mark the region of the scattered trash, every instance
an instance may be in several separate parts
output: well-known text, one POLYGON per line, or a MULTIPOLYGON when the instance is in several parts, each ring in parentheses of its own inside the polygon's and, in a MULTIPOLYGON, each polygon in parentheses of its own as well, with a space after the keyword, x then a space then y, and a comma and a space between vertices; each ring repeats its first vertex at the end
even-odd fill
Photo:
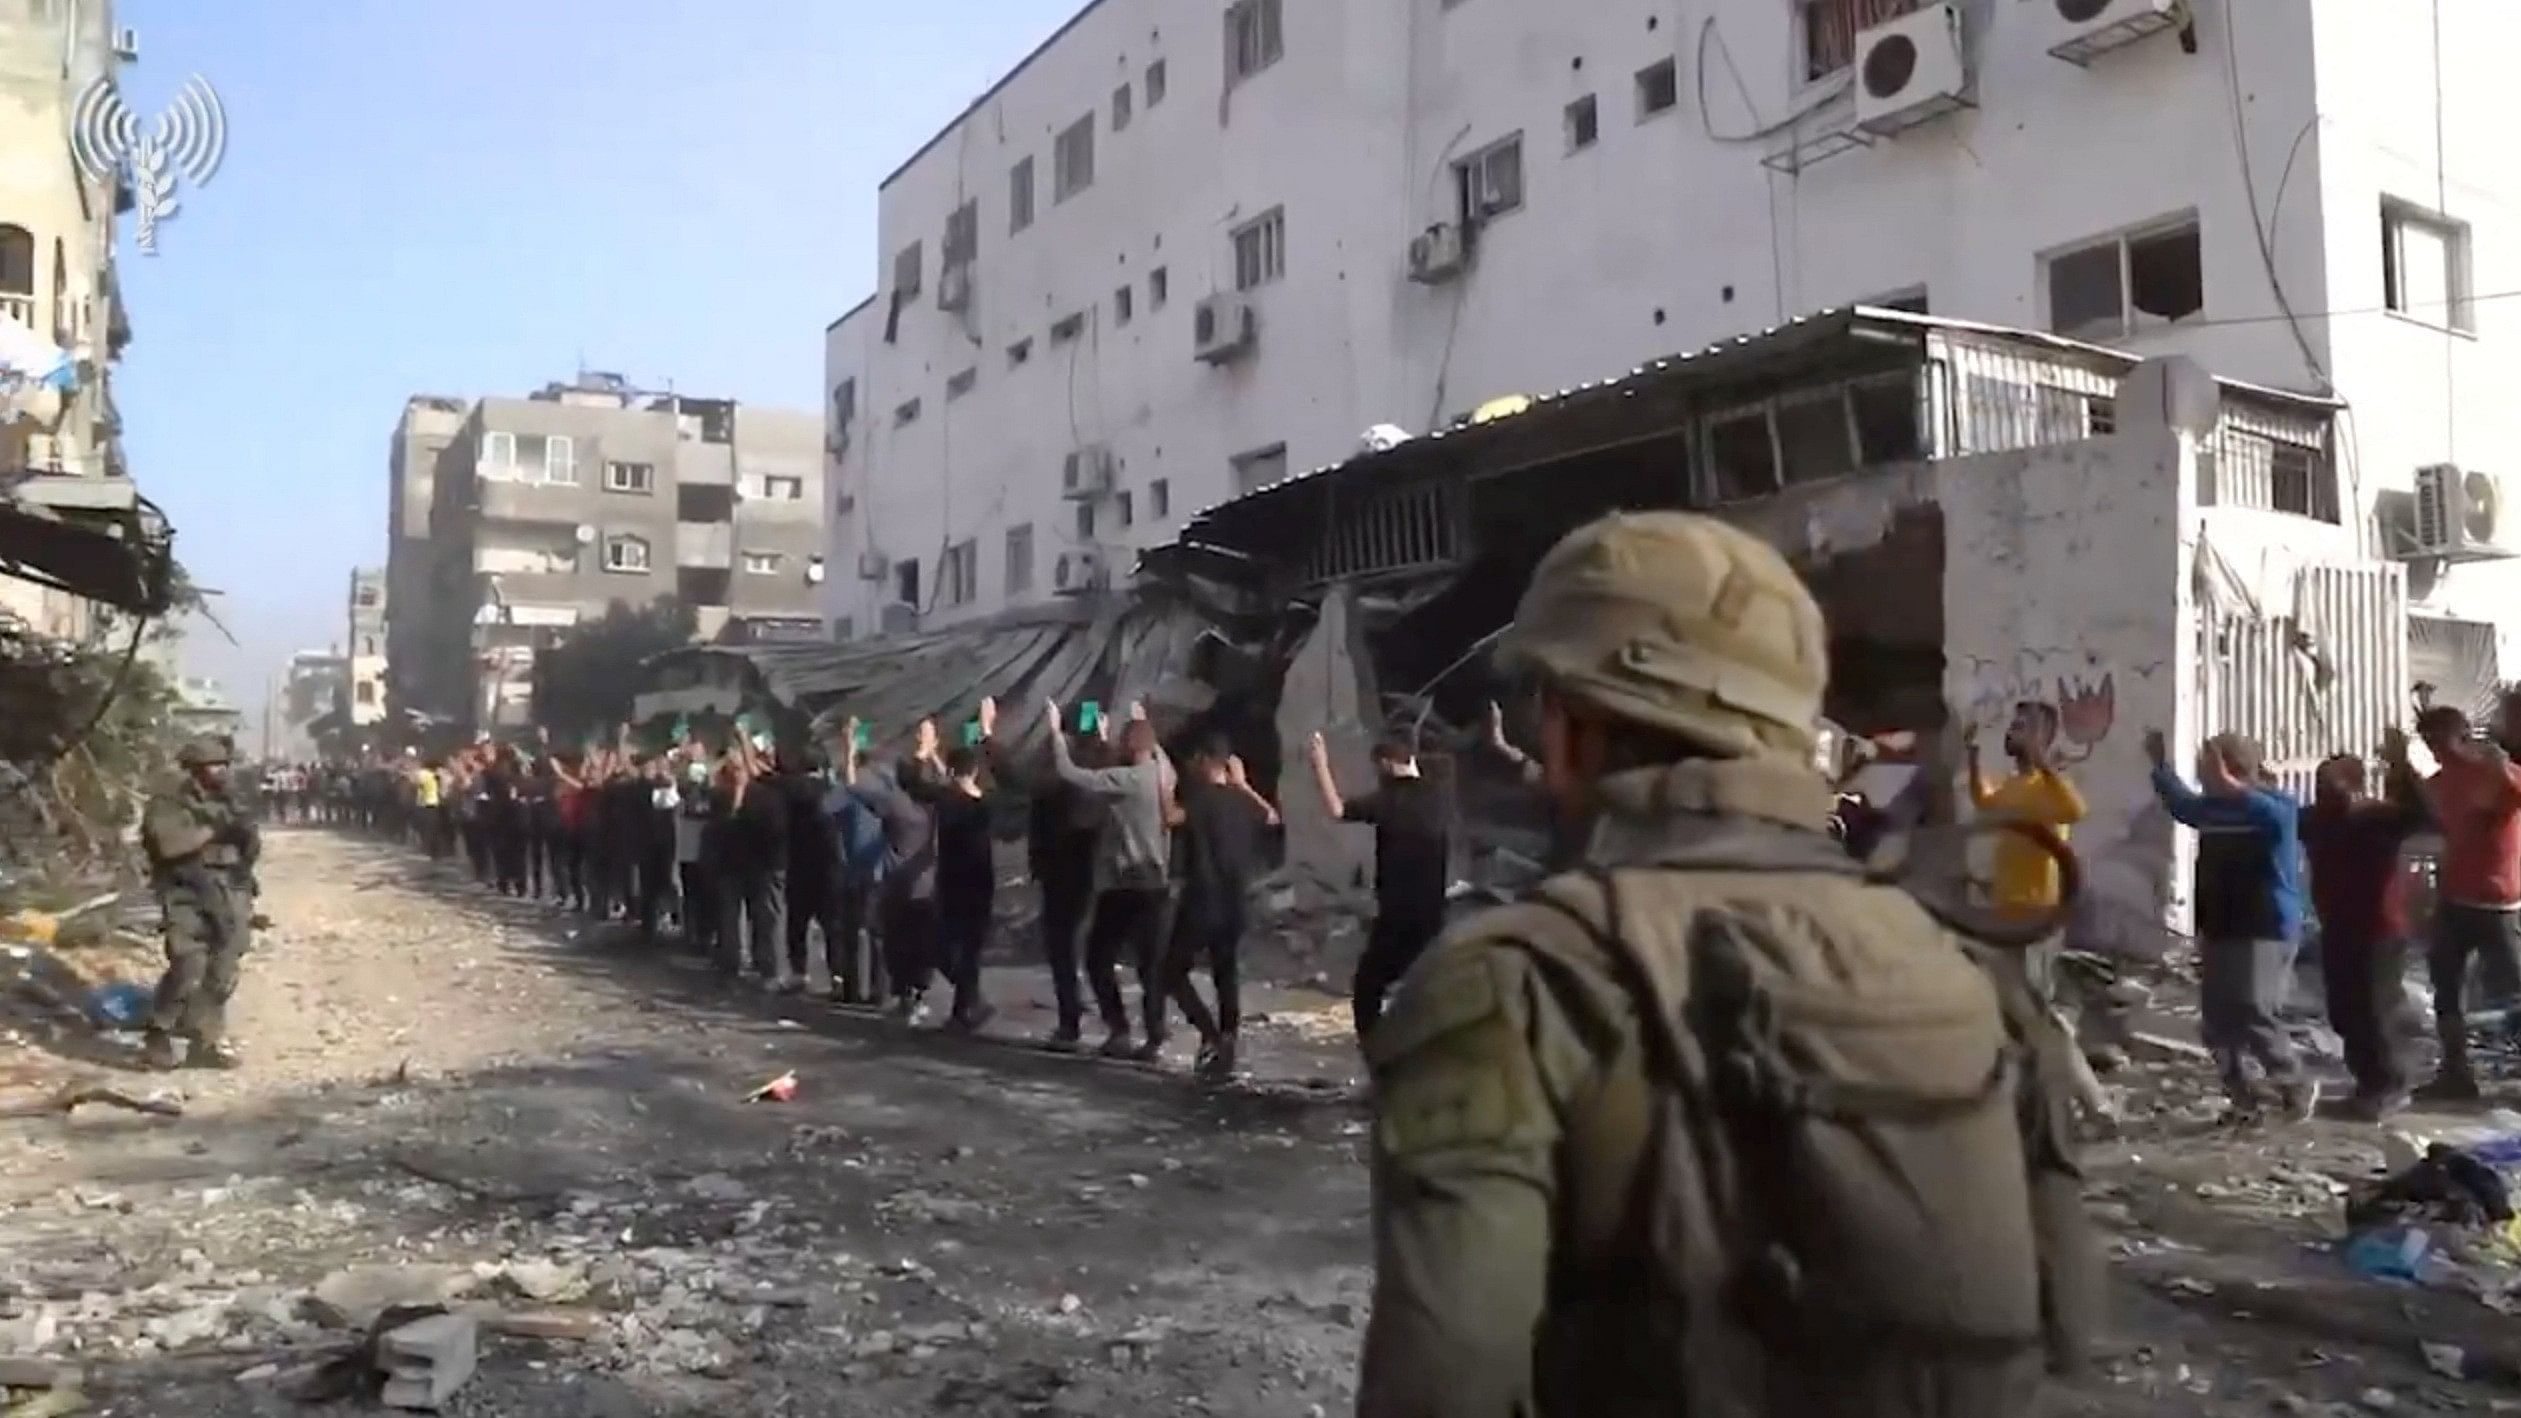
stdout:
POLYGON ((146 1020, 152 1008, 153 994, 149 988, 131 982, 117 981, 100 986, 91 997, 91 1013, 101 1026, 110 1029, 124 1029, 136 1027, 146 1020))
POLYGON ((798 1078, 791 1070, 771 1080, 747 1095, 744 1101, 750 1103, 765 1101, 784 1102, 792 1101, 798 1090, 798 1078))

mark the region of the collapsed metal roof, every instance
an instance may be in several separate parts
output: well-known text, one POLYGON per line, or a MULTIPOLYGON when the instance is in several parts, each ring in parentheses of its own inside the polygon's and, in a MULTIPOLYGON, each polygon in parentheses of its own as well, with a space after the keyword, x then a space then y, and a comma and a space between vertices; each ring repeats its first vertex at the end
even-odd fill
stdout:
MULTIPOLYGON (((2042 332, 1865 306, 1825 309, 1770 328, 1643 364, 1625 373, 1534 397, 1520 410, 1435 431, 1289 477, 1197 512, 1186 521, 1178 544, 1249 552, 1269 550, 1298 527, 1319 527, 1325 490, 1353 483, 1391 484, 1425 474, 1476 478, 1511 473, 1563 460, 1572 452, 1601 450, 1685 434, 1696 396, 1719 387, 1809 375, 1829 366, 1877 361, 1884 367, 1924 359, 1936 335, 1997 344, 2120 377, 2144 361, 2138 354, 2042 332)), ((2342 407, 2332 399, 2219 378, 2226 392, 2322 412, 2342 407)))

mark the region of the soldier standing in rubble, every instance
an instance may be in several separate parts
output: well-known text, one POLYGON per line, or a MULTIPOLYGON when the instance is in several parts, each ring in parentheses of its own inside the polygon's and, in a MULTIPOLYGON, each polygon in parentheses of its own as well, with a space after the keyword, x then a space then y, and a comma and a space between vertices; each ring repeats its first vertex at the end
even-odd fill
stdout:
POLYGON ((168 966, 156 992, 144 1046, 144 1058, 151 1067, 235 1067, 238 1058, 225 1036, 225 1007, 234 992, 251 925, 260 834, 229 792, 230 751, 216 739, 202 738, 185 745, 177 756, 184 780, 153 796, 144 811, 140 834, 163 916, 168 966))
MULTIPOLYGON (((1828 835, 1832 787, 1813 764, 1829 644, 1819 606, 1776 550, 1741 530, 1700 515, 1659 513, 1608 518, 1573 533, 1542 561, 1499 650, 1502 667, 1538 681, 1544 782, 1562 812, 1591 824, 1580 870, 1551 878, 1532 899, 1462 921, 1419 959, 1366 1043, 1375 1084, 1374 1209, 1377 1280, 1360 1385, 1359 1418, 1613 1418, 1681 1412, 1751 1418, 2011 1418, 2035 1410, 2043 1363, 2075 1359, 2097 1266, 2062 1130, 2065 1101, 2046 1075, 2058 1039, 2026 989, 1982 967, 1976 947, 1902 889, 1873 878, 1828 835)), ((2016 948, 2037 937, 2028 930, 1983 935, 2016 948)))

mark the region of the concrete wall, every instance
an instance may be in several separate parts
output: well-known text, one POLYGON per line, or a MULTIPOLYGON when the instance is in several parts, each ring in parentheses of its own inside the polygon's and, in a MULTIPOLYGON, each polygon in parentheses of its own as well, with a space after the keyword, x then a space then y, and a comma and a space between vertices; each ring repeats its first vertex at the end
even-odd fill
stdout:
MULTIPOLYGON (((1101 531, 1123 553, 1233 490, 1232 456, 1283 441, 1296 471, 1344 457, 1370 423, 1421 430, 1501 393, 1555 390, 1826 306, 1924 290, 1935 314, 2041 328, 2049 322, 2045 259, 2060 248, 2189 214, 2199 222, 2202 318, 2122 340, 2144 354, 2188 352, 2223 376, 2343 395, 2351 490, 2361 503, 2445 458, 2491 464, 2512 440, 2512 302, 2475 301, 2474 337, 2381 311, 2380 199, 2413 200, 2470 224, 2470 290, 2489 296, 2521 286, 2521 225, 2509 219, 2521 173, 2498 157, 2513 105, 2500 66, 2521 39, 2521 9, 2497 0, 2308 0, 2254 7, 2236 36, 2233 0, 2200 0, 2196 54, 2165 33, 2081 67, 2053 58, 2054 8, 2018 0, 1966 0, 1977 106, 1799 170, 1785 155, 1851 121, 1844 79, 1802 83, 1796 7, 1777 0, 1464 1, 1457 5, 1285 6, 1285 59, 1228 92, 1215 6, 1187 15, 1149 0, 1101 0, 882 189, 875 306, 853 326, 862 509, 835 550, 933 558, 952 539, 980 542, 981 595, 931 618, 984 613, 1002 603, 1005 529, 1033 525, 1036 569, 1077 538, 1074 508, 1058 498, 1060 456, 1079 443, 1111 444, 1140 514, 1132 528, 1101 531), (1188 358, 1189 303, 1231 275, 1226 231, 1273 205, 1286 209, 1288 275, 1262 292, 1258 352, 1221 371, 1188 358), (1450 212, 1454 161, 1520 132, 1525 206, 1488 224, 1467 278, 1432 288, 1406 280, 1407 237, 1450 212), (970 314, 937 309, 938 250, 948 212, 976 198, 981 236, 970 314), (1050 200, 1052 134, 1096 113, 1096 185, 1064 204, 1050 200), (924 280, 885 343, 892 259, 920 241, 924 280), (1009 232, 1008 170, 1030 155, 1039 187, 1032 229, 1009 232), (1680 102, 1657 116, 1637 111, 1637 72, 1673 62, 1680 102), (1570 151, 1566 106, 1592 97, 1599 141, 1570 151), (1139 86, 1130 126, 1113 131, 1111 91, 1126 77, 1139 86), (1166 104, 1145 105, 1144 67, 1161 56, 1169 72, 1166 104), (1169 268, 1168 309, 1147 309, 1146 276, 1169 268), (1148 518, 1149 483, 1168 481, 1172 518, 1148 518), (1083 314, 1083 337, 1054 347, 1047 326, 1083 314), (1118 325, 1113 293, 1136 285, 1132 324, 1118 325), (1010 368, 1007 346, 1029 336, 1031 361, 1010 368), (972 391, 948 399, 946 381, 973 369, 972 391)), ((2488 616, 2512 598, 2507 565, 2455 569, 2433 598, 2438 609, 2488 616)), ((882 589, 835 577, 834 612, 865 616, 882 589)), ((2349 554, 2370 544, 2360 506, 2344 536, 2349 554)))

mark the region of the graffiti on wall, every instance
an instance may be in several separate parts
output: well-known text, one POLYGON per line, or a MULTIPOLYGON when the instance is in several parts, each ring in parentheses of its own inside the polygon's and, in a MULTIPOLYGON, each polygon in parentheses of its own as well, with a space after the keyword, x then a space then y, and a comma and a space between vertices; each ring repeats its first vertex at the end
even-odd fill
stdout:
POLYGON ((2011 665, 1973 656, 1967 665, 1971 701, 1962 707, 1964 722, 1998 733, 2012 725, 2018 705, 2041 704, 2051 712, 2033 717, 2028 727, 2050 736, 2051 760, 2062 767, 2088 761, 2110 737, 2117 723, 2117 687, 2114 669, 2079 652, 2028 652, 2011 665))

